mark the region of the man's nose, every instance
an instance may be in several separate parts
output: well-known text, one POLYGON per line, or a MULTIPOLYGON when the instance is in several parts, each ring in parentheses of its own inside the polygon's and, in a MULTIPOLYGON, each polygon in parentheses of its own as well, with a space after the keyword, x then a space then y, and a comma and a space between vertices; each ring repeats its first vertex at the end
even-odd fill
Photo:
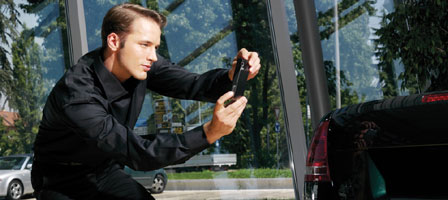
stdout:
POLYGON ((147 56, 147 60, 149 60, 153 62, 156 62, 157 60, 156 50, 155 48, 151 48, 151 49, 147 56))

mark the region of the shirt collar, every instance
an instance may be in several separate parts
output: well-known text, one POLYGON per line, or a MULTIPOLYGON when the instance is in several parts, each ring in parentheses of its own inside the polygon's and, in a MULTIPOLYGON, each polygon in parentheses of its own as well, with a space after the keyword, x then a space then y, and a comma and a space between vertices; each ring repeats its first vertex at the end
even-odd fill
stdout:
POLYGON ((94 54, 94 65, 95 71, 97 75, 105 93, 108 99, 111 101, 115 100, 127 94, 128 93, 119 80, 107 69, 102 60, 102 55, 103 51, 101 49, 98 49, 94 50, 98 53, 94 54))

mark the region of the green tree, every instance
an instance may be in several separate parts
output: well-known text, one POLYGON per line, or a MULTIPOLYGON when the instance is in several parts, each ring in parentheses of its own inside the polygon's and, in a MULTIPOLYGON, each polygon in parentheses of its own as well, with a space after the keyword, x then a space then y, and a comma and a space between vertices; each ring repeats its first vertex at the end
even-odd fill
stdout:
MULTIPOLYGON (((358 5, 358 1, 352 0, 344 0, 338 3, 339 45, 340 52, 339 56, 340 60, 341 80, 341 102, 342 106, 358 103, 366 99, 365 94, 369 94, 370 99, 380 99, 380 94, 372 90, 369 86, 375 76, 376 78, 377 70, 373 65, 371 57, 374 50, 374 46, 367 43, 371 34, 369 24, 369 17, 375 14, 375 10, 372 5, 377 0, 371 0, 365 1, 358 5), (353 96, 358 94, 358 98, 353 96)), ((336 68, 334 61, 336 58, 334 36, 335 38, 334 7, 324 12, 318 12, 318 24, 321 30, 320 34, 322 42, 322 47, 325 59, 324 62, 328 83, 332 108, 336 108, 335 100, 336 100, 335 76, 336 68)), ((333 4, 333 0, 322 0, 321 4, 333 4)))
MULTIPOLYGON (((68 63, 68 54, 65 50, 61 55, 59 46, 60 40, 57 34, 62 30, 62 34, 66 34, 65 17, 65 0, 55 0, 47 1, 40 0, 36 1, 29 1, 18 5, 11 1, 2 1, 0 5, 2 10, 0 24, 8 24, 1 30, 2 40, 0 60, 1 64, 0 78, 2 83, 0 87, 1 94, 5 96, 11 109, 19 114, 19 119, 15 121, 15 127, 0 130, 2 134, 0 138, 0 154, 5 155, 16 153, 28 153, 32 151, 32 144, 37 133, 41 116, 41 112, 48 90, 55 81, 63 73, 55 73, 54 70, 63 69, 60 65, 61 56, 67 65, 68 63), (18 20, 18 9, 22 9, 26 13, 36 15, 38 25, 32 28, 28 28, 18 20), (48 20, 45 10, 46 7, 54 8, 55 13, 61 14, 54 20, 48 20), (42 46, 35 43, 35 37, 43 38, 42 46), (44 79, 44 74, 50 78, 44 79), (5 10, 10 12, 3 12, 5 10)), ((62 37, 64 47, 68 46, 66 37, 62 37)))
POLYGON ((38 25, 32 29, 34 32, 35 37, 39 37, 44 38, 41 49, 42 49, 42 55, 41 62, 44 67, 45 65, 44 75, 48 80, 46 87, 50 87, 62 76, 64 67, 67 69, 70 67, 70 61, 67 27, 66 23, 65 0, 27 0, 25 4, 20 4, 20 8, 26 13, 36 15, 38 25), (46 9, 53 9, 52 12, 58 14, 55 20, 48 20, 48 14, 46 9))
POLYGON ((40 59, 41 53, 40 48, 34 41, 33 31, 24 27, 25 28, 20 34, 17 40, 14 41, 11 48, 13 65, 12 74, 12 83, 11 87, 15 89, 8 93, 10 107, 19 113, 19 119, 15 121, 15 127, 8 129, 2 129, 2 135, 0 143, 0 154, 5 155, 15 153, 29 153, 32 151, 31 147, 38 129, 38 127, 41 117, 41 112, 44 99, 45 98, 44 93, 42 73, 42 67, 40 63, 40 59))
MULTIPOLYGON (((276 119, 272 109, 281 105, 277 79, 266 12, 266 3, 262 1, 231 1, 231 13, 228 6, 223 6, 223 1, 216 0, 204 1, 188 1, 180 0, 155 2, 150 0, 146 2, 149 8, 158 10, 168 17, 168 25, 163 32, 161 48, 158 52, 191 71, 200 73, 212 68, 223 67, 229 68, 235 52, 231 51, 233 42, 231 38, 235 35, 237 46, 235 51, 243 47, 260 54, 262 69, 254 80, 249 81, 245 95, 249 101, 248 106, 239 121, 237 127, 232 134, 221 139, 218 146, 212 146, 208 152, 234 153, 238 155, 238 167, 272 167, 276 165, 275 151, 275 139, 271 130, 267 129, 269 123, 272 130, 276 119), (165 38, 170 38, 171 45, 166 43, 165 38), (180 12, 176 9, 180 7, 185 8, 180 12), (267 137, 270 132, 271 137, 267 137)), ((202 114, 202 119, 211 117, 213 106, 208 106, 204 103, 191 104, 188 108, 178 110, 187 114, 197 110, 199 106, 207 108, 202 114)), ((281 145, 280 149, 282 164, 287 165, 289 159, 286 145, 281 145)), ((283 131, 280 140, 283 144, 286 140, 283 131)), ((179 103, 172 102, 173 111, 179 103)))
POLYGON ((24 147, 21 143, 20 135, 17 130, 12 129, 8 129, 0 128, 0 134, 1 132, 0 139, 0 155, 5 156, 22 152, 25 152, 24 147))
POLYGON ((42 74, 43 69, 41 64, 40 57, 42 56, 40 46, 34 42, 34 31, 26 28, 20 33, 20 37, 12 45, 13 63, 14 67, 13 72, 13 88, 17 88, 12 92, 10 94, 10 107, 19 112, 19 118, 15 123, 20 148, 16 153, 31 153, 31 146, 37 133, 45 98, 44 81, 42 74))
MULTIPOLYGON (((287 145, 283 145, 279 149, 279 158, 276 158, 276 142, 273 129, 275 121, 274 107, 281 107, 279 88, 271 43, 269 24, 266 13, 266 1, 232 1, 233 19, 232 27, 236 34, 238 49, 243 48, 257 51, 260 57, 262 68, 257 76, 252 80, 248 82, 247 90, 245 96, 248 97, 249 102, 236 128, 232 134, 221 139, 221 143, 226 149, 230 149, 239 155, 238 163, 241 163, 241 167, 253 167, 257 168, 266 167, 275 167, 278 160, 279 159, 282 166, 285 166, 289 160, 287 152, 287 145)), ((287 142, 283 130, 278 136, 282 145, 287 142)))
MULTIPOLYGON (((3 1, 0 1, 0 55, 0 83, 2 83, 0 86, 0 97, 5 96, 8 102, 8 96, 7 94, 11 92, 13 88, 11 87, 12 79, 12 66, 8 57, 9 52, 7 48, 9 46, 10 42, 15 40, 15 38, 18 34, 17 29, 21 24, 19 17, 20 15, 13 0, 7 0, 3 1)), ((4 106, 0 105, 0 110, 4 106)))
POLYGON ((448 59, 447 49, 448 49, 448 19, 448 2, 436 0, 432 1, 414 0, 403 0, 401 1, 395 1, 395 11, 384 15, 381 28, 377 29, 376 34, 380 37, 375 40, 375 45, 380 62, 378 66, 381 76, 381 80, 384 84, 383 90, 386 97, 394 96, 396 92, 392 74, 397 61, 404 65, 404 72, 399 74, 398 79, 402 81, 400 88, 402 90, 407 90, 411 93, 418 93, 426 91, 433 91, 446 90, 448 87, 448 69, 446 66, 448 59))
MULTIPOLYGON (((223 1, 216 0, 204 1, 187 1, 183 0, 169 1, 161 1, 147 0, 148 8, 158 10, 168 17, 168 26, 163 31, 161 47, 158 52, 191 71, 201 73, 212 68, 223 67, 230 68, 234 55, 232 48, 232 35, 236 37, 237 47, 235 51, 243 47, 259 53, 263 67, 258 76, 253 80, 249 81, 245 95, 249 100, 248 106, 240 119, 236 128, 231 135, 226 136, 219 141, 219 146, 214 145, 209 149, 209 153, 236 153, 238 157, 238 167, 275 167, 275 149, 266 147, 275 147, 275 138, 271 136, 267 142, 267 124, 274 124, 275 118, 272 114, 274 106, 280 107, 280 101, 275 66, 273 62, 271 41, 266 13, 266 4, 262 1, 231 1, 232 12, 228 12, 228 7, 222 5, 223 1), (172 45, 166 43, 165 38, 169 38, 172 45), (176 9, 180 7, 185 8, 180 12, 176 9), (225 23, 224 25, 215 22, 225 23)), ((202 110, 202 118, 210 118, 214 107, 204 103, 192 103, 189 107, 181 109, 180 103, 170 100, 173 110, 187 114, 196 111, 200 106, 207 109, 202 110)), ((282 153, 282 163, 288 164, 288 153, 282 153)), ((287 145, 281 145, 281 152, 287 152, 287 145)), ((283 144, 286 140, 283 133, 280 140, 283 144)))
MULTIPOLYGON (((15 41, 18 34, 16 29, 21 26, 21 21, 19 19, 20 14, 16 7, 16 4, 12 0, 0 1, 0 10, 2 11, 0 14, 0 82, 0 97, 5 97, 5 103, 9 101, 9 94, 14 90, 13 83, 13 67, 8 57, 12 54, 11 53, 8 47, 9 47, 11 41, 15 41)), ((15 152, 13 151, 17 149, 16 145, 18 141, 14 138, 16 138, 17 132, 3 125, 3 120, 4 119, 0 118, 0 155, 8 155, 15 152)), ((4 105, 0 105, 0 109, 2 110, 4 105)))
POLYGON ((40 118, 40 111, 39 104, 41 104, 43 96, 42 89, 39 58, 39 51, 38 47, 34 42, 34 36, 29 37, 30 31, 26 29, 20 35, 19 39, 12 43, 12 47, 11 49, 13 56, 12 60, 14 66, 11 71, 11 88, 17 88, 8 93, 10 107, 14 110, 18 111, 19 115, 19 119, 15 121, 15 126, 11 128, 5 128, 2 124, 0 143, 0 155, 8 155, 14 153, 23 153, 31 151, 31 144, 34 140, 34 137, 37 132, 37 128, 40 118))

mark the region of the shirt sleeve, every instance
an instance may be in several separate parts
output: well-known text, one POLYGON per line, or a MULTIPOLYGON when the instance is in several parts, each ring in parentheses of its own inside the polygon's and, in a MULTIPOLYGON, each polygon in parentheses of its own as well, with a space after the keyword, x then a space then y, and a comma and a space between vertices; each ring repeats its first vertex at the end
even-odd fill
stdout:
POLYGON ((154 170, 169 165, 181 163, 185 161, 195 154, 210 146, 209 145, 204 132, 202 126, 196 128, 183 134, 157 134, 149 138, 143 138, 135 133, 128 127, 122 125, 111 115, 107 111, 103 104, 101 99, 93 97, 87 101, 72 103, 64 106, 63 111, 70 124, 70 128, 81 137, 88 141, 92 150, 100 151, 104 152, 106 156, 121 162, 136 170, 154 170))
POLYGON ((225 93, 231 90, 231 82, 228 76, 228 69, 214 69, 201 74, 193 73, 180 66, 176 65, 168 60, 158 55, 158 61, 156 62, 148 73, 147 84, 147 88, 156 92, 162 95, 182 99, 186 99, 204 101, 215 103, 218 98, 225 93))

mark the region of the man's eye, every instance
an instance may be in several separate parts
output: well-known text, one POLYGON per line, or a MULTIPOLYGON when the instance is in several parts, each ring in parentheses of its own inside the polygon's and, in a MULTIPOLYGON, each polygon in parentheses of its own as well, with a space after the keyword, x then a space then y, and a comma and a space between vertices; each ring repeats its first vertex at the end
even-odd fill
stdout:
POLYGON ((143 47, 148 47, 149 45, 145 43, 140 45, 143 47))

